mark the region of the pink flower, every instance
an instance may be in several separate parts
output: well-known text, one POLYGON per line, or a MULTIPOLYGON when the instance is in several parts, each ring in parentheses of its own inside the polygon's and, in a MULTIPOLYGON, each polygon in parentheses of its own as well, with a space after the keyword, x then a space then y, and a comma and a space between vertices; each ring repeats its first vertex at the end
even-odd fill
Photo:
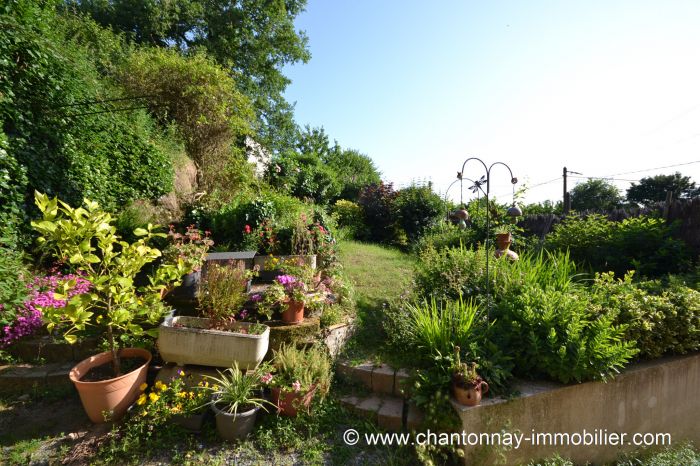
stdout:
POLYGON ((292 387, 295 392, 299 392, 301 389, 301 385, 299 381, 294 381, 296 382, 292 383, 292 387))
POLYGON ((261 377, 261 381, 265 384, 269 384, 272 380, 274 378, 272 374, 271 373, 267 373, 261 377))
POLYGON ((244 228, 244 232, 245 234, 249 234, 251 233, 251 229, 250 225, 248 225, 246 224, 244 228))

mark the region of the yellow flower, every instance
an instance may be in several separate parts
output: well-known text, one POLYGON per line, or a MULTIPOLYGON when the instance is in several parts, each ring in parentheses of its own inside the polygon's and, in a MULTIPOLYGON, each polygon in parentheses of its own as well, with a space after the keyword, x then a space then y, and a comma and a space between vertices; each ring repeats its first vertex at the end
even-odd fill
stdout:
POLYGON ((142 391, 145 391, 148 386, 148 384, 146 383, 142 383, 139 388, 141 392, 142 391))
POLYGON ((156 381, 155 386, 156 389, 162 391, 163 391, 167 389, 167 385, 162 383, 161 381, 156 381))
POLYGON ((218 385, 214 385, 213 384, 212 389, 216 391, 217 389, 218 391, 219 387, 218 385))
POLYGON ((189 394, 189 398, 192 399, 194 398, 194 393, 190 391, 189 394))
POLYGON ((176 407, 171 408, 171 412, 176 414, 180 412, 181 410, 178 406, 174 406, 176 407))
POLYGON ((156 402, 159 398, 160 397, 156 394, 152 392, 149 395, 149 400, 150 398, 151 402, 156 402))
POLYGON ((187 397, 187 393, 183 391, 184 392, 180 392, 177 394, 178 398, 185 398, 187 397))
POLYGON ((141 394, 138 399, 137 402, 138 405, 142 405, 145 404, 146 400, 146 396, 145 394, 141 394))

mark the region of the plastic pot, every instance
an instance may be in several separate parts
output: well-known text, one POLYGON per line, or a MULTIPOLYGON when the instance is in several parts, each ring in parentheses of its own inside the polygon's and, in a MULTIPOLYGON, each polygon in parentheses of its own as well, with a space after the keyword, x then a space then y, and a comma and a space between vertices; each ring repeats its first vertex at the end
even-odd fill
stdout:
POLYGON ((254 427, 259 407, 254 408, 244 412, 240 412, 233 414, 223 411, 213 404, 212 409, 215 415, 217 430, 220 436, 226 440, 236 440, 245 438, 251 433, 254 427))
POLYGON ((90 420, 95 423, 101 423, 120 419, 137 399, 141 392, 139 388, 141 384, 145 383, 148 369, 152 356, 149 351, 139 348, 128 348, 120 350, 119 354, 122 359, 135 358, 141 358, 147 361, 138 368, 118 377, 101 381, 87 382, 81 380, 91 369, 113 361, 111 352, 106 352, 95 355, 82 361, 72 368, 69 374, 69 378, 74 384, 79 393, 82 404, 90 420))

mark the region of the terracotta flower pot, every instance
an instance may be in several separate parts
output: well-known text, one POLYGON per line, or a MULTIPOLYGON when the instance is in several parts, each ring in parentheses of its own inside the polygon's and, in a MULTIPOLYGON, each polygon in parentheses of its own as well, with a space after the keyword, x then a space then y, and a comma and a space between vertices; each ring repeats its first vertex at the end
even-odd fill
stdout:
POLYGON ((308 412, 310 404, 316 391, 316 386, 314 386, 306 392, 302 392, 288 391, 282 392, 280 387, 273 387, 271 390, 271 401, 277 408, 279 414, 290 417, 294 417, 298 414, 298 410, 303 408, 308 412))
POLYGON ((488 393, 489 387, 487 383, 483 381, 478 382, 472 386, 467 388, 462 387, 454 383, 452 386, 453 394, 458 403, 467 406, 474 406, 479 405, 483 394, 488 393))
POLYGON ((287 308, 283 311, 282 316, 282 322, 290 324, 297 324, 302 322, 304 318, 304 302, 292 301, 291 300, 287 302, 287 308))
POLYGON ((496 234, 496 239, 497 249, 500 250, 504 250, 508 249, 511 243, 512 242, 510 233, 498 233, 500 234, 496 234))
POLYGON ((147 360, 139 368, 115 378, 102 381, 86 382, 80 380, 93 368, 98 367, 113 360, 111 352, 106 352, 95 355, 78 363, 69 373, 69 377, 78 390, 83 406, 91 421, 95 423, 103 423, 121 418, 136 400, 141 392, 139 388, 141 384, 145 383, 148 369, 152 356, 149 351, 138 348, 121 349, 120 354, 121 359, 140 358, 147 360), (103 413, 107 414, 107 420, 103 413))

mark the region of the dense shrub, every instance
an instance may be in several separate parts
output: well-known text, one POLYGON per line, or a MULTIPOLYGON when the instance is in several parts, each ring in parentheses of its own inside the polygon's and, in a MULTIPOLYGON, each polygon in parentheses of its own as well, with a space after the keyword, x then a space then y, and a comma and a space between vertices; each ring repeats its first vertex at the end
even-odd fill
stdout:
POLYGON ((588 266, 595 271, 602 272, 612 271, 621 278, 628 270, 636 270, 639 275, 652 277, 684 270, 689 267, 689 257, 685 243, 673 237, 675 227, 666 225, 663 220, 649 217, 640 217, 627 219, 621 222, 613 222, 598 214, 583 218, 569 217, 555 228, 553 232, 546 237, 545 247, 552 250, 569 251, 573 260, 577 263, 588 266))
POLYGON ((9 152, 26 171, 28 180, 27 191, 38 190, 59 195, 68 202, 79 203, 85 197, 91 197, 110 209, 136 198, 155 199, 169 190, 172 184, 172 169, 170 161, 153 141, 159 138, 151 120, 144 112, 109 112, 118 105, 104 104, 83 105, 87 101, 103 100, 124 96, 111 82, 99 73, 92 52, 64 33, 63 18, 53 10, 54 3, 41 3, 18 0, 9 3, 0 17, 0 55, 6 59, 0 61, 0 120, 9 139, 9 152))
POLYGON ((637 351, 633 342, 624 340, 626 327, 622 325, 615 325, 613 315, 595 315, 589 310, 585 292, 581 293, 564 292, 553 288, 528 285, 518 293, 509 295, 500 300, 495 312, 495 332, 499 337, 499 344, 511 349, 509 353, 514 355, 515 374, 528 377, 543 375, 564 383, 575 381, 579 382, 610 377, 631 360, 637 351))
POLYGON ((413 246, 413 250, 418 253, 431 247, 438 251, 450 248, 458 248, 462 245, 468 247, 475 246, 475 241, 476 233, 474 229, 460 229, 457 225, 447 222, 439 222, 432 227, 426 230, 424 233, 413 246))
POLYGON ((0 238, 5 238, 6 242, 10 241, 14 243, 17 239, 24 215, 24 194, 26 190, 27 180, 25 168, 19 164, 12 154, 8 152, 9 145, 5 135, 1 130, 2 126, 0 123, 0 238))
POLYGON ((668 353, 683 354, 700 349, 700 293, 680 283, 643 282, 638 284, 632 281, 632 274, 628 274, 622 279, 616 280, 611 273, 605 273, 597 276, 591 290, 590 298, 599 314, 612 316, 616 324, 627 323, 626 340, 635 341, 642 357, 656 358, 668 353))
POLYGON ((444 214, 444 210, 445 206, 444 201, 427 186, 409 186, 399 191, 395 199, 396 209, 399 224, 406 234, 410 242, 415 242, 426 230, 437 222, 444 214))
POLYGON ((362 209, 368 229, 368 239, 372 241, 388 243, 394 242, 397 236, 396 213, 394 202, 397 196, 397 192, 395 192, 391 183, 381 183, 371 185, 361 190, 358 202, 362 209))
POLYGON ((367 235, 367 228, 365 224, 362 210, 359 205, 351 201, 340 199, 331 207, 331 213, 339 228, 344 228, 349 236, 352 238, 361 238, 367 235))
POLYGON ((2 335, 4 327, 10 324, 14 319, 14 310, 21 305, 28 298, 28 292, 27 285, 29 281, 29 275, 23 263, 21 254, 14 250, 7 247, 0 239, 0 335, 2 335))
POLYGON ((326 204, 337 196, 340 191, 340 187, 335 177, 334 171, 328 166, 315 154, 298 154, 292 151, 277 155, 269 166, 266 176, 272 186, 299 198, 312 200, 319 204, 326 204))
POLYGON ((237 138, 250 132, 255 116, 250 100, 237 89, 236 84, 225 69, 202 54, 182 55, 175 50, 143 48, 131 53, 119 75, 119 81, 134 95, 145 95, 153 113, 162 121, 176 124, 184 141, 189 155, 195 163, 199 172, 199 181, 208 189, 213 189, 225 170, 237 138))

